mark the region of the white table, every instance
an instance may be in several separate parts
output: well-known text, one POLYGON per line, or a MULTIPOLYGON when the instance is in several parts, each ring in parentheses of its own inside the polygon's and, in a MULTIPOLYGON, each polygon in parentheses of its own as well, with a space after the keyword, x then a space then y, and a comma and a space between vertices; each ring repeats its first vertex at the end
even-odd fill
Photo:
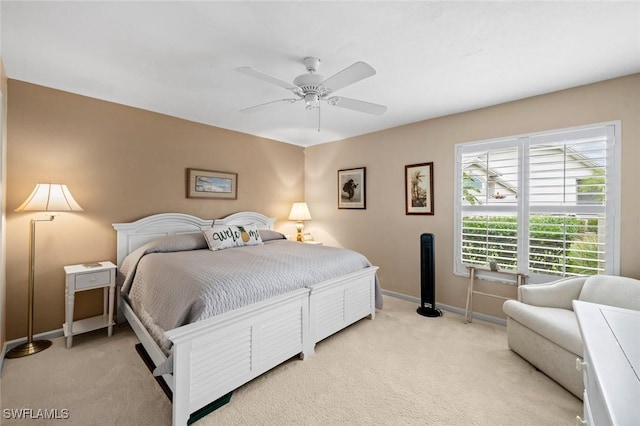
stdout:
POLYGON ((108 336, 112 336, 115 288, 116 280, 116 265, 108 261, 91 264, 68 265, 64 267, 66 275, 65 300, 66 298, 65 317, 66 321, 63 326, 67 349, 72 346, 73 336, 98 329, 108 327, 108 336), (104 288, 103 297, 103 314, 77 321, 73 321, 75 293, 79 291, 92 290, 90 289, 104 288))

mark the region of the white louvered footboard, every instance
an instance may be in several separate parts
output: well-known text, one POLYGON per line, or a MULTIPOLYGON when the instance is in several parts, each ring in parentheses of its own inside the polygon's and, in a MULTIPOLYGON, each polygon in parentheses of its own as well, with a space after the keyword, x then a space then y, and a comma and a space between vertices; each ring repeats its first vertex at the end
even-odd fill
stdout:
POLYGON ((263 373, 296 355, 304 352, 304 343, 307 338, 309 320, 308 289, 302 289, 292 293, 217 316, 213 318, 168 331, 167 336, 173 343, 174 364, 173 425, 186 425, 191 414, 263 373))
MULTIPOLYGON (((311 287, 310 300, 310 344, 314 345, 318 342, 366 316, 375 317, 375 275, 378 267, 373 266, 363 270, 352 273, 311 287)), ((312 353, 313 348, 307 348, 306 353, 312 353)))

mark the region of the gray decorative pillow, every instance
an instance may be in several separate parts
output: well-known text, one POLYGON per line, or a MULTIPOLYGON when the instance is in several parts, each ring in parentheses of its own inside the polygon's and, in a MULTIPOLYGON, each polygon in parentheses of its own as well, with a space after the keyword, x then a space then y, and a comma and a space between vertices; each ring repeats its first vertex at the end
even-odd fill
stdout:
POLYGON ((276 231, 268 230, 259 230, 259 233, 263 242, 272 240, 285 239, 286 239, 285 235, 276 231))
POLYGON ((166 252, 187 251, 191 250, 204 249, 208 247, 207 243, 204 237, 201 233, 190 233, 188 234, 178 234, 159 238, 144 245, 146 252, 166 252))

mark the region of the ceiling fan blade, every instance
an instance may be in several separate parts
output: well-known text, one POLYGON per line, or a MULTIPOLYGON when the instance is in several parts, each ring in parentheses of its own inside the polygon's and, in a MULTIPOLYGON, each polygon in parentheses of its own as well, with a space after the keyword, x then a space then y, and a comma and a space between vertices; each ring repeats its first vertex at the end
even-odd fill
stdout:
POLYGON ((367 78, 376 74, 375 69, 369 65, 363 62, 357 62, 337 73, 323 81, 321 85, 329 89, 334 92, 342 88, 367 78))
POLYGON ((387 106, 372 103, 349 98, 341 97, 332 97, 326 100, 331 105, 339 107, 375 115, 380 115, 384 114, 387 110, 387 106))
POLYGON ((240 67, 235 69, 239 72, 253 77, 279 86, 288 90, 292 90, 296 88, 294 84, 286 82, 263 72, 254 69, 249 67, 240 67))
POLYGON ((298 101, 302 99, 290 98, 288 99, 282 99, 265 103, 246 108, 240 110, 240 112, 249 113, 250 113, 262 110, 271 106, 278 103, 282 103, 284 102, 289 103, 293 103, 298 101))

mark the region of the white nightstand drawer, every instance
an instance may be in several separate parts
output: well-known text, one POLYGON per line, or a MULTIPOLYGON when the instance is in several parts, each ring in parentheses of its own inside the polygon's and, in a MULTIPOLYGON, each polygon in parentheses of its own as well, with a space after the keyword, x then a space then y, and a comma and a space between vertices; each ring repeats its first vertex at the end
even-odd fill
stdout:
POLYGON ((80 274, 76 275, 75 280, 75 289, 78 290, 89 288, 97 286, 104 286, 110 284, 110 271, 99 271, 92 273, 80 274))

